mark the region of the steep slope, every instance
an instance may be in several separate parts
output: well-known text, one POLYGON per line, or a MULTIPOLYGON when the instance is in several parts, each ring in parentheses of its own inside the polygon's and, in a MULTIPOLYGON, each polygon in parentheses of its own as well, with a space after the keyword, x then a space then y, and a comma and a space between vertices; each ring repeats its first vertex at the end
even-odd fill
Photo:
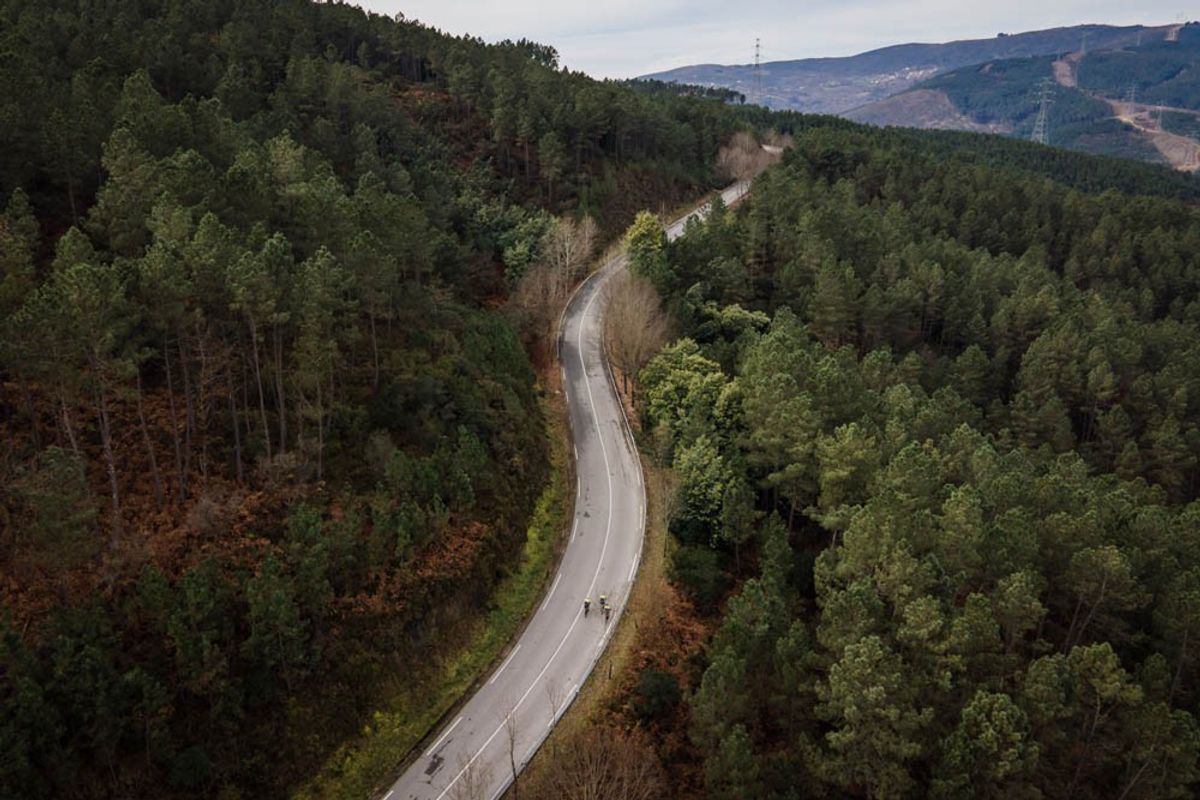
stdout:
POLYGON ((769 62, 761 66, 762 93, 757 92, 753 65, 691 65, 643 77, 696 85, 726 87, 747 96, 748 101, 775 108, 817 113, 840 113, 897 94, 938 73, 991 60, 1053 55, 1078 50, 1084 41, 1088 48, 1113 48, 1167 37, 1170 27, 1084 25, 940 44, 901 44, 849 57, 769 62))
POLYGON ((1053 81, 1047 118, 1050 143, 1095 154, 1115 155, 1166 164, 1185 171, 1196 171, 1198 162, 1195 120, 1200 103, 1200 24, 1172 27, 1169 38, 1113 49, 1080 50, 1060 58, 1042 57, 997 60, 953 70, 927 80, 913 89, 846 112, 845 117, 874 124, 937 129, 980 130, 981 126, 1023 137, 1031 136, 1047 81, 1053 81), (944 95, 949 102, 931 106, 926 99, 932 91, 944 95))
POLYGON ((899 126, 933 130, 953 130, 992 133, 1011 133, 1011 127, 999 122, 984 123, 976 121, 962 113, 944 91, 936 89, 915 89, 845 112, 842 116, 857 122, 884 127, 899 126))
POLYGON ((101 13, 74 0, 0 1, 0 398, 0 798, 282 797, 370 720, 398 684, 423 686, 431 665, 490 604, 493 590, 520 559, 532 511, 548 475, 546 434, 534 365, 557 295, 578 276, 595 241, 587 217, 614 231, 642 206, 672 205, 711 183, 717 149, 745 112, 708 99, 649 96, 558 69, 554 49, 522 41, 489 46, 355 8, 300 0, 111 0, 101 13), (544 276, 528 305, 505 303, 544 276))
MULTIPOLYGON (((673 578, 717 628, 709 640, 674 649, 651 669, 616 677, 598 716, 614 730, 641 728, 675 797, 734 798, 784 797, 1150 799, 1193 796, 1200 763, 1200 659, 1193 646, 1200 621, 1199 389, 1200 287, 1195 270, 1200 208, 1111 192, 1066 190, 1048 179, 932 152, 922 143, 945 134, 844 128, 800 133, 781 165, 761 175, 746 206, 695 228, 671 246, 653 275, 681 319, 680 336, 642 370, 645 425, 665 438, 675 493, 668 508, 673 578)), ((1110 163, 995 137, 955 135, 982 148, 1025 149, 1052 158, 1110 163)))

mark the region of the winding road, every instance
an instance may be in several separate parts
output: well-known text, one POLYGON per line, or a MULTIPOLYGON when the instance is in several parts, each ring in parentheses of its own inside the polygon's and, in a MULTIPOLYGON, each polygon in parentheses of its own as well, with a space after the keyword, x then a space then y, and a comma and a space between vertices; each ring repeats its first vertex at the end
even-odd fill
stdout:
MULTIPOLYGON (((640 461, 604 355, 602 337, 606 284, 626 266, 623 254, 610 260, 581 284, 565 310, 560 327, 559 353, 578 475, 572 532, 552 585, 537 611, 497 668, 477 684, 474 694, 433 734, 396 782, 382 796, 383 800, 492 800, 502 795, 548 735, 588 677, 616 627, 637 572, 643 543, 646 501, 640 461), (583 598, 597 599, 606 594, 614 611, 607 621, 594 601, 590 615, 583 615, 583 598)), ((678 238, 690 216, 705 216, 707 205, 668 226, 668 238, 678 238)), ((722 194, 729 205, 747 193, 748 181, 727 188, 722 194)))

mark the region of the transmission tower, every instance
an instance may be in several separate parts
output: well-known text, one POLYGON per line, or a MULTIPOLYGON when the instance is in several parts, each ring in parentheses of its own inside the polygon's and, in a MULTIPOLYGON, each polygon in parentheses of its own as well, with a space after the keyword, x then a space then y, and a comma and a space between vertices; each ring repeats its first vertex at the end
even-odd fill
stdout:
POLYGON ((762 105, 762 84, 761 61, 761 42, 759 38, 756 38, 755 45, 754 74, 755 98, 758 104, 762 105))
POLYGON ((1036 118, 1032 134, 1031 141, 1045 145, 1049 144, 1048 115, 1049 109, 1053 102, 1053 80, 1045 79, 1041 85, 1040 104, 1038 114, 1036 118))

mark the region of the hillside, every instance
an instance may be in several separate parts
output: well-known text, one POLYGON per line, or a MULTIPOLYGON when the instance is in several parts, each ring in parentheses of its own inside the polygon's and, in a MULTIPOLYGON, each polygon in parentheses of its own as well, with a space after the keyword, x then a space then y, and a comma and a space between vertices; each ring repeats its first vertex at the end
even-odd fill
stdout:
POLYGON ((665 547, 673 586, 654 597, 672 609, 639 625, 633 660, 595 712, 607 730, 632 741, 630 757, 678 798, 1041 798, 1045 800, 1149 800, 1194 797, 1200 781, 1200 426, 1200 209, 1186 203, 1122 195, 1098 184, 1084 192, 978 157, 995 146, 1012 158, 1058 158, 1099 168, 1117 163, 994 137, 846 127, 803 131, 780 164, 758 178, 746 203, 716 213, 664 248, 649 219, 631 229, 632 267, 662 294, 679 332, 640 372, 639 405, 648 453, 674 494, 657 508, 674 540, 665 547))
MULTIPOLYGON (((827 309, 802 357, 839 359, 803 373, 828 384, 827 406, 871 410, 890 388, 889 416, 863 420, 893 445, 940 436, 949 420, 975 423, 1003 449, 1017 440, 1051 448, 1001 475, 1007 487, 1086 468, 1056 459, 1078 439, 1088 469, 1115 470, 1133 505, 1152 495, 1165 509, 1128 536, 1160 532, 1194 490, 1197 389, 1189 374, 1197 234, 1182 200, 1197 200, 1197 183, 1178 173, 962 133, 870 130, 843 119, 776 112, 654 84, 634 88, 561 69, 554 48, 523 40, 488 44, 342 4, 291 0, 0 1, 0 587, 0 797, 146 800, 284 798, 322 774, 315 795, 350 774, 355 786, 376 786, 420 736, 429 676, 445 663, 464 687, 489 657, 458 658, 468 629, 500 648, 508 636, 485 626, 498 613, 512 632, 536 598, 565 510, 552 491, 572 483, 547 434, 558 387, 547 340, 571 287, 642 208, 673 208, 719 185, 722 144, 749 130, 774 128, 801 143, 787 165, 795 190, 767 179, 762 200, 707 242, 649 248, 682 331, 701 338, 725 371, 762 330, 766 311, 827 309), (1080 291, 1102 291, 1111 351, 1068 330, 1041 345, 1036 383, 1001 384, 1061 307, 1091 331, 1080 291), (351 760, 345 753, 380 729, 406 743, 351 760), (851 375, 851 344, 894 348, 865 367, 851 375), (524 603, 497 603, 496 591, 516 576, 524 603), (532 542, 542 569, 518 571, 532 542), (937 393, 948 381, 962 390, 962 403, 937 393), (918 405, 922 382, 942 406, 918 405), (969 282, 945 277, 978 262, 969 282), (687 293, 707 280, 712 296, 687 293)), ((812 437, 833 435, 838 417, 768 419, 753 441, 728 428, 709 440, 758 448, 726 493, 696 490, 683 569, 709 612, 759 558, 752 502, 789 514, 817 538, 812 437), (728 498, 721 537, 703 529, 728 498), (733 545, 736 569, 721 568, 716 550, 733 545)), ((687 385, 659 393, 664 453, 709 424, 708 410, 739 426, 744 397, 681 371, 687 385), (703 394, 691 409, 669 409, 695 386, 703 394)), ((1177 706, 1194 701, 1193 662, 1176 644, 1189 630, 1168 626, 1142 647, 1139 678, 1160 701, 1167 670, 1182 670, 1177 706)), ((1191 553, 1183 533, 1175 550, 1132 559, 1178 604, 1192 601, 1172 559, 1191 553)), ((865 495, 854 466, 831 468, 823 509, 844 518, 865 495)), ((1087 560, 1056 595, 1046 640, 1061 645, 1063 604, 1093 589, 1087 560)), ((1095 602, 1077 637, 1098 636, 1136 608, 1095 602)), ((1044 507, 1069 518, 1075 496, 1048 485, 1044 507)), ((934 485, 965 475, 961 448, 934 485)), ((1022 627, 1021 658, 1047 648, 1022 627)), ((1026 531, 1029 513, 1016 508, 1003 531, 1026 531)), ((1047 748, 1055 729, 1080 730, 1077 718, 1047 721, 1047 748)), ((782 371, 764 348, 759 374, 782 371)), ((1135 722, 1153 729, 1162 701, 1135 722)), ((758 395, 759 412, 789 398, 758 395)), ((946 608, 968 594, 946 585, 946 608)), ((1161 729, 1187 733, 1185 717, 1161 729)), ((1044 567, 1057 584, 1064 563, 1044 567)))
POLYGON ((746 96, 748 101, 777 109, 836 114, 874 102, 906 90, 935 74, 988 61, 1054 55, 1076 51, 1085 40, 1088 48, 1112 49, 1134 43, 1165 39, 1171 27, 1084 25, 941 44, 907 44, 892 46, 850 57, 805 59, 764 63, 761 68, 762 93, 757 92, 753 65, 722 65, 708 64, 684 67, 644 76, 651 79, 731 89, 746 96))
POLYGON ((88 3, 0 1, 0 131, 0 697, 0 798, 284 797, 365 726, 398 685, 410 690, 491 602, 492 591, 520 561, 532 512, 550 477, 544 401, 534 369, 545 366, 544 336, 593 249, 642 207, 672 206, 711 187, 718 147, 740 124, 736 110, 710 99, 646 95, 559 69, 554 49, 524 41, 487 45, 343 5, 293 0, 115 0, 98 13, 88 3))
POLYGON ((1047 125, 1050 143, 1085 152, 1136 158, 1194 172, 1200 169, 1200 143, 1194 123, 1200 116, 1200 24, 1171 28, 1166 39, 1127 44, 1118 48, 1090 47, 1086 53, 1077 51, 1064 56, 993 60, 940 74, 921 83, 914 89, 847 111, 845 117, 872 124, 942 129, 979 130, 981 126, 1027 139, 1032 134, 1044 81, 1054 79, 1047 125), (933 108, 927 99, 932 92, 943 99, 933 108))

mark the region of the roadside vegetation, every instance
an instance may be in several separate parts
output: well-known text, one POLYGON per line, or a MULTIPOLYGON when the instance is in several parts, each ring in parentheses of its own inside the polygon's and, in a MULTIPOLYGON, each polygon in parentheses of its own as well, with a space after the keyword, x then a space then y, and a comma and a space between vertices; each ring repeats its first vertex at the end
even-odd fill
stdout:
MULTIPOLYGON (((915 146, 900 134, 869 134, 846 122, 723 104, 705 93, 644 84, 635 88, 560 69, 554 49, 527 40, 489 45, 341 4, 305 0, 113 0, 102 11, 69 0, 0 0, 0 797, 275 798, 309 785, 313 796, 348 796, 377 783, 502 648, 537 593, 551 558, 564 471, 548 446, 538 373, 549 364, 552 323, 595 249, 619 235, 643 208, 672 208, 718 185, 719 148, 740 130, 774 128, 794 136, 800 151, 760 180, 761 199, 666 247, 653 220, 641 219, 634 279, 622 287, 642 338, 612 342, 648 440, 680 482, 669 514, 679 545, 670 572, 687 597, 678 597, 715 627, 732 591, 761 569, 772 613, 751 639, 719 632, 706 657, 646 656, 645 714, 630 721, 676 744, 664 767, 681 790, 696 791, 707 759, 737 767, 746 784, 711 791, 776 792, 787 769, 833 790, 878 797, 897 763, 958 781, 991 755, 948 755, 969 689, 1010 697, 1016 712, 1015 785, 1062 793, 1046 774, 1078 756, 1069 789, 1170 793, 1188 779, 1194 714, 1190 532, 1194 530, 1197 386, 1184 365, 1195 362, 1195 211, 1166 200, 1068 192, 1031 172, 1063 179, 1091 192, 1110 187, 1195 199, 1194 186, 1162 172, 931 136, 915 146), (879 640, 864 656, 893 676, 899 664, 920 680, 894 703, 904 722, 884 751, 859 761, 893 769, 887 776, 854 776, 821 766, 845 717, 824 680, 854 642, 879 640), (727 722, 688 723, 719 689, 720 670, 777 693, 732 697, 727 722), (881 596, 875 556, 894 558, 913 592, 881 596), (931 540, 892 518, 899 507, 939 531, 931 540), (1112 692, 1095 701, 1080 670, 1096 668, 1112 692), (869 551, 869 529, 892 531, 887 553, 869 551), (1017 617, 999 617, 1001 592, 1014 591, 1017 617), (858 632, 824 633, 846 617, 869 625, 858 632), (864 612, 828 612, 826 603, 864 602, 864 612), (984 600, 1006 629, 988 637, 984 600), (1132 748, 1121 772, 1110 742, 1132 748), (997 556, 993 530, 1014 538, 997 556), (842 547, 866 548, 849 567, 842 547)), ((644 732, 629 736, 637 747, 654 746, 644 732)))
MULTIPOLYGON (((446 672, 445 703, 511 634, 539 581, 545 553, 521 556, 551 469, 534 367, 546 367, 548 321, 597 244, 623 229, 639 207, 690 199, 711 185, 718 145, 746 121, 712 98, 643 93, 559 69, 554 49, 525 41, 488 45, 340 4, 259 0, 114 2, 100 13, 75 2, 0 2, 0 129, 0 563, 0 740, 0 795, 19 797, 280 797, 307 781, 383 710, 398 743, 419 738, 435 710, 405 711, 402 684, 439 655, 446 672), (460 618, 487 619, 486 631, 463 629, 460 618), (457 659, 455 644, 473 636, 476 647, 457 659)), ((368 782, 387 769, 370 758, 357 774, 368 782)))
POLYGON ((361 735, 337 751, 314 780, 293 795, 297 798, 358 800, 378 794, 385 781, 397 771, 397 754, 409 753, 468 692, 474 683, 503 653, 520 630, 546 588, 560 554, 572 501, 569 488, 572 484, 568 437, 562 408, 546 409, 551 447, 551 466, 548 482, 534 509, 520 558, 510 574, 501 579, 479 612, 466 614, 453 628, 455 633, 439 635, 439 642, 430 648, 423 665, 385 679, 381 708, 372 714, 361 735))
POLYGON ((640 404, 648 445, 673 471, 671 578, 715 631, 676 679, 642 673, 611 700, 617 727, 654 743, 671 797, 941 797, 1152 798, 1190 795, 1200 778, 1200 675, 1195 645, 1200 415, 1192 365, 1200 356, 1196 254, 1200 216, 1192 205, 1110 192, 1088 195, 1024 173, 931 156, 904 133, 824 130, 799 134, 783 165, 761 175, 744 207, 717 212, 670 245, 652 218, 639 218, 630 259, 635 273, 656 286, 680 334, 639 372, 640 404), (642 714, 671 704, 671 683, 680 693, 678 714, 642 714))

